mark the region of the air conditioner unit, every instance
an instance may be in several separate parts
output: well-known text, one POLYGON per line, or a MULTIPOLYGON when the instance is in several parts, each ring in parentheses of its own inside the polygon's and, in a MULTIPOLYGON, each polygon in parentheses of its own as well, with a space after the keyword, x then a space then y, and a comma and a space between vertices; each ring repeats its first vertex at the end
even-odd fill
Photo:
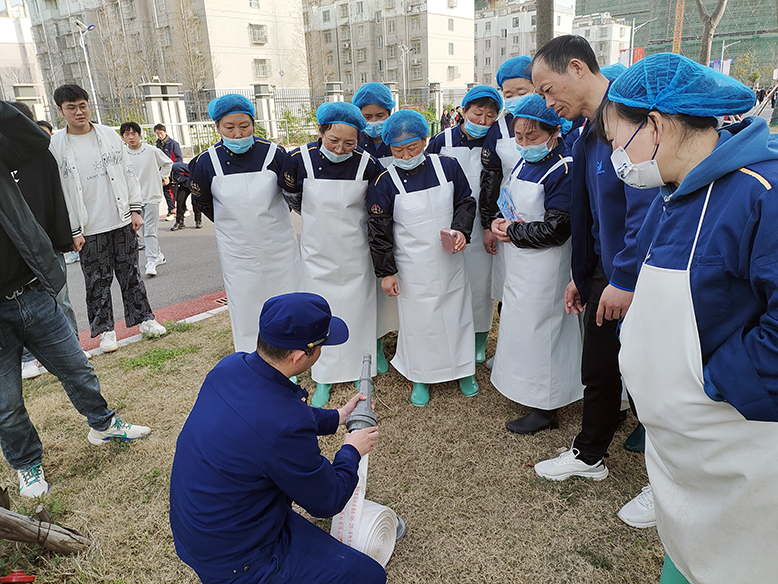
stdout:
POLYGON ((350 43, 346 42, 345 41, 342 45, 342 48, 345 49, 349 49, 350 47, 350 43))
POLYGON ((411 64, 414 65, 421 65, 421 60, 419 59, 411 59, 411 64))

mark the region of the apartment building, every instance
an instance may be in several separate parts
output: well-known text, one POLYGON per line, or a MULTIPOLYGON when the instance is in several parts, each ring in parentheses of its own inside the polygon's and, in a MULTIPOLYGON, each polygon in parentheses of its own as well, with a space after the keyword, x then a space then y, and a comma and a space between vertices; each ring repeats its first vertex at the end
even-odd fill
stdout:
POLYGON ((630 47, 631 26, 626 20, 613 18, 609 12, 579 16, 573 20, 573 33, 586 38, 592 47, 597 57, 598 64, 603 67, 618 62, 622 51, 628 51, 630 47))
POLYGON ((33 41, 31 24, 28 12, 23 0, 0 0, 0 99, 11 101, 15 98, 13 87, 19 84, 33 84, 40 93, 42 89, 42 80, 36 57, 35 46, 33 41))

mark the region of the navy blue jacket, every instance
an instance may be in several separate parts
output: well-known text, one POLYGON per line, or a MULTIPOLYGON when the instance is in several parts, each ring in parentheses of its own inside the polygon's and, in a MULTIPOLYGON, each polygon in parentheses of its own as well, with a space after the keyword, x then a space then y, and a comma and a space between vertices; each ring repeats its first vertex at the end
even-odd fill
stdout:
POLYGON ((295 512, 290 508, 293 501, 315 517, 332 517, 343 509, 356 486, 360 455, 354 446, 344 444, 331 463, 320 454, 317 436, 335 433, 340 418, 337 411, 312 408, 306 404, 307 393, 254 353, 234 353, 224 358, 207 376, 194 406, 179 436, 171 475, 170 520, 178 555, 202 577, 219 582, 240 576, 260 576, 273 562, 274 547, 280 540, 287 515, 295 512))
POLYGON ((174 162, 178 162, 183 161, 183 155, 179 143, 168 135, 163 142, 159 138, 156 142, 156 147, 161 150, 174 162))
POLYGON ((363 132, 359 132, 358 145, 359 146, 377 159, 392 156, 391 146, 382 142, 375 143, 368 135, 363 132))
POLYGON ((637 245, 641 265, 649 250, 648 265, 685 271, 710 181, 715 181, 690 270, 690 283, 704 366, 705 391, 713 399, 727 401, 749 420, 778 421, 778 190, 778 137, 772 136, 763 118, 747 118, 744 122, 721 131, 717 148, 686 176, 674 193, 665 187, 648 212, 637 245))

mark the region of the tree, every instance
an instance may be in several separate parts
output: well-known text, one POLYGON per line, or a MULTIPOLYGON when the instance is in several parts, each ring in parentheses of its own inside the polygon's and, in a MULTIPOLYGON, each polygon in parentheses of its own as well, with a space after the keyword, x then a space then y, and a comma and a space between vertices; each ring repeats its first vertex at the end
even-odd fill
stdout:
POLYGON ((711 55, 712 43, 716 28, 722 17, 727 4, 728 0, 717 0, 717 4, 712 13, 708 13, 701 0, 695 0, 703 27, 703 31, 701 37, 701 43, 699 63, 705 66, 709 66, 711 55))
POLYGON ((177 27, 175 69, 180 75, 184 88, 192 93, 195 104, 196 113, 199 121, 204 118, 203 99, 203 92, 209 80, 214 78, 217 73, 216 67, 207 56, 207 52, 203 42, 204 35, 201 20, 188 0, 179 0, 179 6, 177 27))
POLYGON ((536 0, 536 18, 537 22, 536 35, 536 47, 539 48, 554 38, 554 0, 536 0))

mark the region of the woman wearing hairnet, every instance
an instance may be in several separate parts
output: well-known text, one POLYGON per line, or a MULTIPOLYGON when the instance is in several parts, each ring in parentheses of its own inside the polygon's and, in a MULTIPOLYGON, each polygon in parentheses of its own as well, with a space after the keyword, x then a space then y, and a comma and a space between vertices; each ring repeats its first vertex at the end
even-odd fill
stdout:
POLYGON ((280 190, 276 185, 285 157, 284 148, 254 135, 254 106, 245 96, 229 94, 210 101, 208 111, 223 139, 189 162, 191 195, 207 217, 213 222, 228 304, 235 351, 251 352, 256 350, 260 313, 265 300, 275 296, 300 290, 301 266, 299 249, 288 209, 280 190))
POLYGON ((429 384, 458 380, 461 392, 468 397, 476 395, 474 334, 470 288, 466 275, 463 253, 446 253, 441 242, 441 229, 455 230, 454 251, 464 251, 472 229, 476 206, 466 177, 458 163, 449 157, 424 153, 429 128, 423 115, 411 110, 401 110, 391 116, 384 125, 382 133, 384 142, 390 144, 395 161, 369 187, 367 201, 370 250, 376 275, 381 278, 384 293, 398 298, 400 323, 396 354, 391 364, 413 384, 411 403, 423 407, 429 402, 429 384))
MULTIPOLYGON (((395 104, 391 91, 383 84, 372 82, 364 85, 357 90, 353 96, 352 103, 359 108, 366 122, 366 127, 360 134, 359 145, 377 159, 382 166, 386 167, 393 161, 390 146, 384 143, 381 136, 383 125, 390 115, 395 104)), ((388 372, 388 366, 383 349, 382 337, 390 332, 398 330, 399 324, 398 311, 396 298, 387 296, 382 290, 379 278, 376 285, 377 371, 381 374, 388 372)))
POLYGON ((357 144, 360 131, 365 129, 365 120, 357 106, 344 102, 322 103, 317 110, 320 140, 293 150, 286 159, 279 183, 290 207, 301 215, 301 252, 303 268, 303 289, 323 296, 333 309, 348 325, 350 337, 345 344, 324 348, 320 358, 310 372, 317 385, 310 404, 321 408, 329 401, 331 384, 359 380, 364 353, 371 353, 373 365, 372 375, 376 375, 376 287, 368 247, 365 202, 368 183, 374 181, 382 170, 377 161, 357 144))
POLYGON ((492 384, 506 397, 532 409, 524 417, 507 423, 507 429, 518 434, 531 434, 558 426, 557 409, 582 398, 583 392, 580 375, 582 345, 578 320, 566 316, 564 306, 564 290, 571 277, 570 213, 572 186, 572 159, 561 135, 562 121, 538 94, 533 94, 512 105, 515 145, 522 159, 511 173, 507 193, 517 217, 496 218, 492 224, 492 231, 499 240, 507 244, 505 251, 506 273, 499 336, 491 377, 492 384))
MULTIPOLYGON (((473 198, 477 201, 480 190, 481 160, 482 149, 487 132, 495 122, 502 108, 502 98, 497 90, 488 86, 482 85, 471 88, 463 98, 464 123, 454 128, 448 128, 434 137, 430 142, 427 149, 427 153, 438 153, 456 158, 468 179, 473 198)), ((491 291, 492 273, 492 259, 496 251, 496 238, 488 229, 484 229, 480 221, 475 221, 473 228, 474 245, 468 247, 465 253, 466 273, 471 286, 473 319, 475 330, 475 347, 476 363, 483 363, 486 359, 486 347, 492 323, 494 308, 491 291)))
POLYGON ((613 144, 612 163, 621 180, 637 188, 661 187, 637 239, 643 261, 633 300, 621 329, 620 368, 646 430, 646 463, 655 501, 657 525, 667 555, 661 581, 705 583, 772 582, 778 573, 778 525, 774 512, 778 505, 778 318, 778 197, 778 149, 763 118, 753 117, 717 131, 717 117, 747 113, 755 103, 754 93, 737 81, 678 55, 663 53, 639 61, 615 80, 600 114, 600 129, 613 144))

